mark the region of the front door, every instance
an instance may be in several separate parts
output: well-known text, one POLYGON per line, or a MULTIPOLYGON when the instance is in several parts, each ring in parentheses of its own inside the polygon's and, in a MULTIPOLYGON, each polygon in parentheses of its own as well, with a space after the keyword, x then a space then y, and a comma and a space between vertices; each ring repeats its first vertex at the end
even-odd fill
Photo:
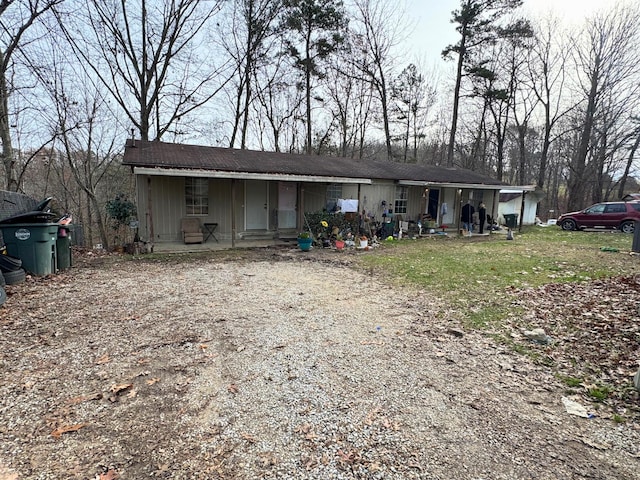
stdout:
POLYGON ((266 181, 252 180, 245 181, 245 230, 268 230, 268 190, 266 181))
POLYGON ((279 182, 278 199, 278 229, 283 230, 296 228, 296 214, 297 192, 296 183, 288 182, 279 182))

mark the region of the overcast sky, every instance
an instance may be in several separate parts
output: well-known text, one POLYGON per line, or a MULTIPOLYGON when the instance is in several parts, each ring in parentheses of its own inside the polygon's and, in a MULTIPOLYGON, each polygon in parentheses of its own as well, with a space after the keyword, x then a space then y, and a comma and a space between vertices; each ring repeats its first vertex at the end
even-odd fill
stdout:
MULTIPOLYGON (((450 21, 452 11, 459 7, 461 0, 407 0, 407 17, 415 22, 415 29, 409 35, 407 42, 418 60, 425 60, 428 66, 441 64, 440 53, 448 44, 455 43, 459 38, 454 26, 450 21)), ((524 0, 524 10, 534 15, 543 15, 550 10, 557 12, 559 16, 567 22, 581 23, 587 15, 591 14, 599 9, 609 9, 618 2, 614 0, 524 0)))

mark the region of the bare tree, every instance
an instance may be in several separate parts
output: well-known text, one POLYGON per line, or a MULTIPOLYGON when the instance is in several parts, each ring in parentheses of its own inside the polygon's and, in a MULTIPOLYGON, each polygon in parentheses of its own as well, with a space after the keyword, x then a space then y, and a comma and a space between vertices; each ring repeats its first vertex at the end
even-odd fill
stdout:
POLYGON ((128 119, 140 133, 142 140, 160 139, 183 118, 209 101, 217 94, 228 79, 221 78, 221 71, 209 64, 210 57, 200 58, 214 50, 210 47, 204 48, 208 27, 219 9, 222 1, 177 0, 169 2, 149 0, 96 2, 87 0, 68 4, 78 6, 78 10, 59 13, 59 23, 76 54, 101 82, 125 113, 128 119))
POLYGON ((634 127, 629 138, 632 142, 628 150, 627 161, 625 165, 624 172, 619 182, 618 198, 622 198, 624 196, 627 179, 629 178, 636 154, 639 150, 640 146, 640 117, 632 117, 631 121, 634 127), (633 140, 634 136, 636 140, 633 140))
POLYGON ((234 0, 233 5, 232 22, 230 26, 231 35, 223 37, 222 41, 234 64, 236 81, 234 85, 234 117, 230 140, 230 147, 235 146, 238 135, 240 138, 240 149, 246 148, 251 106, 256 94, 256 71, 260 64, 269 61, 273 56, 268 55, 269 46, 268 41, 275 31, 274 26, 282 5, 282 0, 234 0))
POLYGON ((403 32, 402 16, 398 14, 397 4, 386 3, 381 0, 354 0, 356 12, 353 29, 352 40, 354 51, 353 60, 358 66, 363 76, 374 88, 377 93, 380 107, 386 147, 386 154, 388 161, 393 159, 392 137, 390 116, 391 102, 391 87, 393 72, 395 66, 394 49, 402 39, 403 32))
POLYGON ((484 46, 493 44, 498 39, 505 36, 513 37, 519 34, 528 36, 530 28, 527 22, 519 20, 505 26, 500 25, 501 19, 522 5, 522 0, 461 0, 461 4, 458 10, 453 11, 452 23, 458 24, 456 29, 460 35, 459 41, 455 44, 447 46, 442 52, 443 58, 450 58, 453 54, 457 55, 457 65, 454 92, 452 120, 447 155, 447 163, 453 166, 453 160, 459 111, 459 104, 463 77, 467 70, 477 68, 483 64, 483 58, 476 53, 484 46), (480 65, 473 62, 480 60, 480 65))
POLYGON ((547 175, 547 168, 551 144, 554 138, 552 133, 557 124, 574 107, 567 96, 562 94, 566 81, 566 69, 569 52, 568 45, 561 40, 566 37, 560 31, 558 19, 549 17, 536 25, 536 33, 527 64, 529 74, 527 82, 533 90, 543 111, 542 141, 537 178, 537 186, 543 189, 547 175))
POLYGON ((2 149, 0 153, 4 174, 4 184, 6 189, 10 191, 18 191, 19 183, 15 172, 16 160, 13 148, 11 134, 10 106, 9 99, 15 87, 9 75, 17 57, 21 51, 21 47, 24 43, 33 39, 27 38, 28 33, 33 31, 34 24, 46 13, 63 1, 61 0, 1 0, 0 5, 0 28, 2 32, 2 39, 0 43, 0 142, 2 142, 2 149))
POLYGON ((360 71, 352 60, 352 49, 346 48, 342 56, 335 57, 328 70, 325 85, 327 96, 325 107, 330 113, 335 124, 336 140, 336 149, 339 155, 345 157, 362 158, 364 151, 364 146, 367 140, 367 134, 373 122, 374 112, 375 93, 370 83, 361 77, 360 71))
POLYGON ((284 58, 280 55, 276 55, 271 63, 260 66, 256 73, 256 94, 260 111, 256 106, 256 135, 262 149, 272 149, 278 152, 283 151, 296 151, 300 135, 304 138, 305 134, 300 134, 299 130, 304 114, 303 110, 304 100, 303 90, 296 88, 295 80, 291 75, 284 58))
POLYGON ((636 54, 640 46, 640 13, 630 8, 618 7, 605 14, 601 13, 591 18, 582 36, 577 38, 574 51, 583 99, 581 126, 579 141, 571 162, 568 181, 568 209, 574 210, 582 207, 587 199, 590 181, 587 163, 589 152, 592 147, 593 132, 599 115, 603 113, 603 102, 605 98, 625 97, 631 87, 637 88, 639 81, 639 65, 636 54))
POLYGON ((398 116, 397 121, 402 127, 403 131, 401 135, 403 151, 402 158, 405 163, 409 160, 409 147, 411 144, 411 160, 417 163, 418 151, 418 140, 424 137, 425 116, 435 101, 436 90, 433 84, 427 83, 425 76, 419 72, 416 64, 409 64, 395 80, 392 86, 392 96, 398 116))
POLYGON ((38 79, 42 89, 41 101, 50 105, 50 109, 42 114, 41 121, 47 125, 55 141, 47 151, 48 162, 58 176, 59 190, 66 206, 75 205, 74 221, 83 225, 88 242, 93 243, 95 235, 106 249, 110 243, 106 227, 105 203, 114 190, 113 177, 128 178, 120 172, 119 154, 123 140, 121 132, 113 122, 114 113, 109 106, 109 93, 81 69, 73 55, 68 59, 68 51, 63 50, 66 46, 57 42, 52 38, 47 46, 43 41, 42 55, 49 64, 31 70, 38 79), (93 231, 94 225, 97 229, 97 236, 93 231))

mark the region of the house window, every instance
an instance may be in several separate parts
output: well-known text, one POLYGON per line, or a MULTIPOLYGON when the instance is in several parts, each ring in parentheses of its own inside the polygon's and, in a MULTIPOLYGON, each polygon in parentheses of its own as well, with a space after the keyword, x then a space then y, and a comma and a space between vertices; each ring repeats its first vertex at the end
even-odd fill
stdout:
POLYGON ((408 196, 407 194, 408 188, 405 186, 396 186, 395 195, 394 210, 394 214, 407 214, 407 201, 408 196))
POLYGON ((326 198, 326 207, 327 211, 331 212, 335 210, 337 205, 338 199, 342 198, 342 184, 332 184, 327 187, 326 198))
POLYGON ((185 180, 185 192, 186 214, 189 215, 208 215, 208 179, 204 178, 197 178, 187 177, 185 180))

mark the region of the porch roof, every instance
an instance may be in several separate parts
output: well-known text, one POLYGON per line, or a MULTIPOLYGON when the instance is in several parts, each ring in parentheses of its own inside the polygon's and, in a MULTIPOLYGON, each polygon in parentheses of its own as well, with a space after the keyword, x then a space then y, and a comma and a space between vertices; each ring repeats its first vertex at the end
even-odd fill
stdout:
POLYGON ((401 184, 454 186, 464 185, 468 188, 487 188, 496 189, 509 185, 485 175, 461 168, 376 161, 338 157, 245 150, 172 143, 129 140, 126 145, 123 164, 132 167, 136 174, 184 176, 202 176, 223 178, 262 179, 276 179, 292 181, 303 181, 357 183, 367 184, 374 180, 391 180, 401 184))

